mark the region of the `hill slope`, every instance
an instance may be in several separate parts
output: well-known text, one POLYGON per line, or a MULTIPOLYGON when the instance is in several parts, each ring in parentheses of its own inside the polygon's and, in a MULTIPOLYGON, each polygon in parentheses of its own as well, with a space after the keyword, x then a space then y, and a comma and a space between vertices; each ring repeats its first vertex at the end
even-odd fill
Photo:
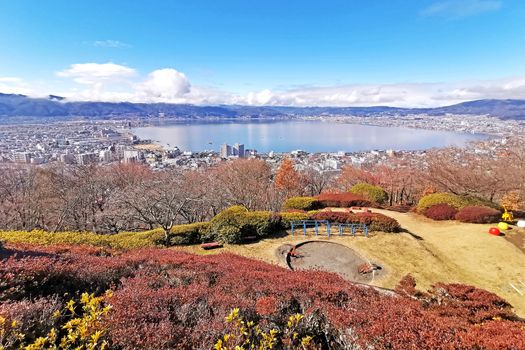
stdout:
MULTIPOLYGON (((305 316, 298 328, 300 338, 309 335, 320 348, 345 349, 369 348, 380 349, 525 349, 525 323, 514 315, 505 301, 491 293, 468 286, 439 284, 427 294, 414 290, 414 280, 406 277, 396 294, 380 292, 368 287, 355 285, 333 274, 318 272, 294 272, 279 267, 229 254, 198 256, 167 249, 138 250, 118 253, 98 248, 58 246, 50 247, 8 245, 1 255, 9 259, 0 260, 0 314, 9 322, 19 320, 17 332, 25 333, 28 341, 48 332, 57 320, 50 316, 68 300, 82 292, 100 294, 110 287, 114 292, 104 300, 113 307, 99 325, 106 331, 102 333, 112 349, 209 349, 223 334, 232 331, 223 319, 236 306, 244 318, 258 322, 266 333, 272 328, 282 333, 286 328, 289 316, 299 313, 305 316)), ((0 333, 0 342, 19 339, 8 339, 10 333, 0 333)), ((283 344, 277 343, 275 349, 284 349, 283 344)))

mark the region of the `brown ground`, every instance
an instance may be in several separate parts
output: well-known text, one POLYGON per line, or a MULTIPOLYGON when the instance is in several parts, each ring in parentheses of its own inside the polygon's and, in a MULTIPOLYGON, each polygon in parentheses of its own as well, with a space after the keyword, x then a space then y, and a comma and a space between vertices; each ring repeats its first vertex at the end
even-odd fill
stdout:
POLYGON ((284 244, 294 245, 307 240, 313 240, 337 242, 353 249, 363 257, 383 267, 383 277, 375 278, 372 285, 388 288, 393 288, 403 276, 410 273, 415 277, 420 289, 426 289, 436 282, 461 283, 473 285, 496 293, 511 303, 519 315, 525 318, 525 295, 521 295, 511 285, 517 288, 521 293, 525 294, 525 254, 514 244, 508 240, 516 235, 525 235, 525 231, 517 229, 509 230, 506 237, 497 237, 487 233, 491 225, 461 223, 454 221, 433 221, 413 213, 403 213, 381 210, 373 210, 397 219, 407 232, 396 234, 380 233, 372 233, 369 238, 361 236, 355 237, 348 236, 340 237, 333 235, 329 238, 321 235, 317 238, 311 230, 307 239, 302 234, 277 238, 269 238, 255 243, 243 245, 226 245, 224 248, 212 251, 204 251, 198 246, 176 248, 200 254, 214 254, 226 251, 245 256, 285 266, 285 261, 277 254, 278 248, 284 244))
POLYGON ((354 282, 367 283, 372 282, 376 273, 374 272, 367 274, 360 274, 358 268, 360 265, 369 263, 369 261, 361 256, 355 251, 347 246, 327 241, 323 242, 315 241, 311 241, 301 245, 295 249, 297 257, 290 257, 290 266, 295 270, 302 270, 315 269, 338 273, 343 277, 354 282))
POLYGON ((514 229, 509 231, 505 234, 505 238, 510 242, 514 244, 519 249, 524 253, 525 253, 525 230, 523 229, 518 229, 514 229))

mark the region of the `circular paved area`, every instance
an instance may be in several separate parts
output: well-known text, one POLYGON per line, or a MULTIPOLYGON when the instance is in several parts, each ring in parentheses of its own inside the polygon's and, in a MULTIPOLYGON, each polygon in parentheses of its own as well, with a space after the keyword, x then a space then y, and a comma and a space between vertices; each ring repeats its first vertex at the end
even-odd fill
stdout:
MULTIPOLYGON (((337 273, 346 279, 357 282, 366 283, 370 283, 381 270, 376 270, 370 273, 364 274, 359 273, 358 269, 360 265, 371 263, 363 258, 356 252, 350 248, 336 243, 312 241, 299 244, 296 246, 295 253, 296 257, 290 256, 289 261, 290 267, 295 270, 309 270, 314 269, 337 273)), ((290 245, 288 248, 292 248, 290 245)))

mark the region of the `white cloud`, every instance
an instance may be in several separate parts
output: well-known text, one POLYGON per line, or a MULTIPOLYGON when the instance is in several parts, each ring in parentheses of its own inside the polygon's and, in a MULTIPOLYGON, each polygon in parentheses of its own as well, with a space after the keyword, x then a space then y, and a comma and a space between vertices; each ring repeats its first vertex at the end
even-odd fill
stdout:
POLYGON ((111 63, 99 64, 95 63, 73 64, 67 69, 57 73, 60 77, 70 79, 78 85, 65 91, 59 91, 40 85, 32 85, 19 78, 11 77, 0 78, 0 92, 28 94, 35 97, 35 89, 41 92, 40 97, 52 93, 66 97, 70 100, 95 101, 111 101, 185 103, 204 105, 231 104, 260 105, 318 106, 365 106, 432 107, 448 105, 476 99, 525 99, 525 76, 510 77, 502 79, 453 82, 370 84, 353 84, 332 86, 308 87, 273 90, 265 89, 244 94, 238 94, 210 87, 193 85, 185 74, 172 68, 166 68, 155 70, 143 77, 132 68, 111 63))
POLYGON ((121 65, 115 64, 110 62, 101 64, 97 63, 90 63, 74 64, 65 70, 57 72, 58 77, 72 78, 76 82, 82 84, 93 84, 125 79, 135 76, 136 72, 134 69, 121 65))
POLYGON ((21 94, 28 95, 33 93, 33 89, 31 87, 27 82, 22 79, 18 77, 0 77, 0 93, 13 94, 21 94))
POLYGON ((162 69, 159 69, 149 73, 147 79, 143 82, 136 85, 136 91, 139 96, 151 101, 165 102, 177 100, 190 92, 191 87, 190 83, 184 74, 172 68, 166 68, 162 69))
POLYGON ((525 77, 513 77, 503 79, 479 81, 444 83, 380 84, 345 85, 326 87, 314 87, 298 89, 293 89, 276 92, 265 90, 250 93, 238 102, 251 105, 282 105, 305 106, 374 106, 378 105, 404 107, 433 107, 454 104, 470 100, 494 98, 499 99, 525 99, 525 77))
POLYGON ((94 41, 90 44, 96 47, 111 48, 130 48, 133 46, 129 44, 118 40, 96 40, 98 41, 94 41))
POLYGON ((458 19, 478 15, 482 13, 498 10, 502 4, 502 0, 445 0, 441 1, 437 1, 426 8, 420 14, 424 16, 430 16, 443 17, 451 19, 458 19))

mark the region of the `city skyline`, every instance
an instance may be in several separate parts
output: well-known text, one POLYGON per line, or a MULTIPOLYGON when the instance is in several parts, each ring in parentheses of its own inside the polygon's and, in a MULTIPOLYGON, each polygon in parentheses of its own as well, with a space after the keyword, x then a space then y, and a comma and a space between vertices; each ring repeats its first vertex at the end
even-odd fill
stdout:
POLYGON ((512 0, 448 0, 355 2, 337 1, 305 1, 250 3, 237 1, 161 2, 148 3, 144 2, 85 4, 54 0, 45 3, 0 1, 0 46, 5 50, 0 59, 0 92, 44 96, 52 93, 73 100, 151 102, 210 104, 355 106, 382 105, 406 107, 439 106, 483 98, 525 98, 525 68, 522 64, 525 50, 521 40, 525 31, 521 23, 525 10, 525 4, 512 0))

